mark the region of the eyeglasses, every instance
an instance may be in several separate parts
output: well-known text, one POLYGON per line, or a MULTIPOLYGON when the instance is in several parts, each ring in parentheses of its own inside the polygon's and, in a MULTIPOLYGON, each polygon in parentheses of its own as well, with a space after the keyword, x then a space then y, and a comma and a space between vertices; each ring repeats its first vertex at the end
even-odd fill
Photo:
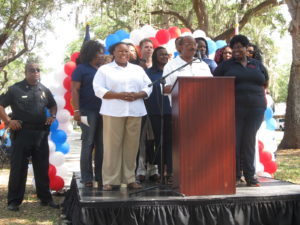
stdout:
POLYGON ((250 50, 248 50, 246 51, 250 54, 254 54, 254 51, 250 50))
POLYGON ((28 70, 30 73, 34 73, 38 72, 39 74, 40 70, 39 68, 31 68, 28 70))

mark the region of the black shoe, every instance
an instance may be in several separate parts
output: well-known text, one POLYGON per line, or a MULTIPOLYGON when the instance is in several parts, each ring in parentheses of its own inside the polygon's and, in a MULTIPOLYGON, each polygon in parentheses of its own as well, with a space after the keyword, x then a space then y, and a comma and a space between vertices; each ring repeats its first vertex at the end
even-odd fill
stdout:
POLYGON ((59 209, 60 208, 59 204, 54 203, 54 201, 47 202, 43 202, 43 201, 39 204, 42 206, 48 206, 55 209, 59 209))
POLYGON ((19 211, 19 205, 18 205, 14 203, 10 203, 7 208, 8 210, 13 211, 19 211))
POLYGON ((252 187, 259 187, 260 186, 259 181, 255 178, 253 177, 249 179, 246 179, 247 186, 252 187))

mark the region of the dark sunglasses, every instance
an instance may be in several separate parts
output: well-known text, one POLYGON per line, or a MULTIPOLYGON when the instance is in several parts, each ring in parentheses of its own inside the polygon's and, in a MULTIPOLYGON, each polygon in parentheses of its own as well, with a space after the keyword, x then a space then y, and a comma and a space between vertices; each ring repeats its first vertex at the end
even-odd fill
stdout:
POLYGON ((40 70, 39 68, 31 68, 28 70, 30 73, 34 73, 38 72, 39 74, 40 70))

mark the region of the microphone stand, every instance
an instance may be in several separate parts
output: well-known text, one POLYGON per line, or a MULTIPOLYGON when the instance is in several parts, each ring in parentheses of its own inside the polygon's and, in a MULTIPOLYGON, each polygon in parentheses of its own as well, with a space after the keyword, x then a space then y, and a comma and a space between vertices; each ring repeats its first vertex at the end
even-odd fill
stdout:
MULTIPOLYGON (((160 188, 166 189, 166 187, 164 177, 164 157, 163 146, 164 140, 163 142, 164 134, 164 115, 163 111, 164 107, 164 94, 162 93, 161 96, 161 125, 160 132, 161 130, 160 137, 160 165, 161 169, 160 173, 160 184, 146 188, 142 190, 130 193, 129 196, 136 194, 142 193, 153 189, 160 188)), ((191 64, 199 58, 194 58, 194 59, 177 68, 159 79, 155 80, 147 86, 150 87, 159 82, 162 86, 162 91, 163 92, 166 82, 166 78, 175 72, 176 72, 182 69, 191 64)), ((172 190, 174 193, 180 196, 184 197, 184 195, 173 190, 172 190)))

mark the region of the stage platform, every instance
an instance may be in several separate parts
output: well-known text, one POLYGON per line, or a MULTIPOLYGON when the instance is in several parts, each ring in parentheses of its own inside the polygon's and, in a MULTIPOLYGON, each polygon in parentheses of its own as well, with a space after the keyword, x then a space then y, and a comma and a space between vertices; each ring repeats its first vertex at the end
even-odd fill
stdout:
MULTIPOLYGON (((91 225, 300 225, 300 186, 290 183, 263 177, 258 178, 262 186, 258 187, 248 187, 245 185, 238 186, 234 195, 184 196, 171 190, 170 188, 162 188, 150 190, 141 193, 125 188, 118 188, 112 191, 104 191, 100 188, 87 188, 82 185, 77 177, 73 177, 70 189, 67 193, 63 206, 63 211, 67 218, 74 225, 80 224, 91 225)), ((145 188, 151 186, 151 184, 146 184, 145 188)))

